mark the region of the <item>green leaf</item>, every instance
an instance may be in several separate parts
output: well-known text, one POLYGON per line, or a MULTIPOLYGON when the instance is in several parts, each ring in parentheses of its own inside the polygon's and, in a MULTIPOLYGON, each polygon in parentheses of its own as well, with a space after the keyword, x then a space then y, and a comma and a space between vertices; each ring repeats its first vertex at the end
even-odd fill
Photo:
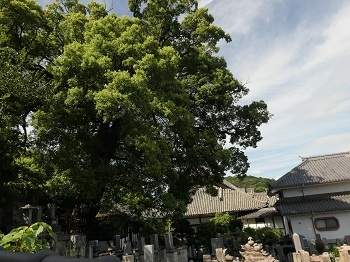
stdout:
POLYGON ((35 233, 36 237, 37 236, 44 231, 44 227, 41 225, 40 225, 35 233))

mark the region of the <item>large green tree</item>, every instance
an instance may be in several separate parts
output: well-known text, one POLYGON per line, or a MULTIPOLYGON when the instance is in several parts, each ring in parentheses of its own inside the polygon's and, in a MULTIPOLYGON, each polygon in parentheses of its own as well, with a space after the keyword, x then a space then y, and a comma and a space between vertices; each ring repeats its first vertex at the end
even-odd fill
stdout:
MULTIPOLYGON (((107 207, 114 202, 126 207, 138 217, 152 217, 161 215, 170 218, 183 213, 195 190, 201 186, 211 187, 216 182, 220 182, 227 171, 231 171, 234 175, 244 175, 249 165, 243 150, 247 147, 255 147, 261 136, 258 127, 268 121, 270 115, 264 102, 260 101, 243 106, 237 103, 249 90, 235 79, 227 68, 224 58, 217 56, 219 40, 231 41, 230 36, 213 24, 214 19, 205 8, 198 8, 196 0, 129 0, 129 7, 134 17, 118 17, 94 1, 85 6, 74 0, 63 0, 50 5, 44 10, 32 0, 0 0, 0 18, 6 22, 1 26, 2 51, 9 47, 21 60, 29 65, 17 70, 27 78, 11 81, 11 88, 26 86, 26 95, 15 97, 13 103, 20 106, 18 115, 22 121, 14 124, 18 127, 32 120, 33 135, 18 161, 21 169, 17 187, 24 187, 23 181, 30 181, 40 194, 56 201, 79 217, 85 217, 93 226, 95 216, 103 204, 107 207), (19 16, 22 20, 16 23, 19 16)), ((2 99, 8 99, 9 92, 1 92, 2 99)))

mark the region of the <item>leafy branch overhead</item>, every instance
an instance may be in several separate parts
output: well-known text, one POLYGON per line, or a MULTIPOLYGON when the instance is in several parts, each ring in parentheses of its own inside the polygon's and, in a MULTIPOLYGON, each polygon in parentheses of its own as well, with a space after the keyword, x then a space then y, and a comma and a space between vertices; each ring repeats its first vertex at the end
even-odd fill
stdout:
POLYGON ((108 12, 103 5, 93 2, 86 6, 75 0, 62 0, 49 5, 44 10, 32 0, 15 1, 0 0, 0 64, 0 74, 9 76, 0 80, 1 131, 1 140, 13 135, 22 144, 10 144, 10 149, 4 153, 17 164, 18 169, 5 181, 11 189, 25 189, 57 202, 78 216, 94 217, 101 208, 101 198, 106 203, 115 203, 129 207, 139 218, 146 209, 158 210, 168 217, 183 213, 195 190, 200 186, 210 186, 220 181, 228 170, 239 176, 245 175, 249 165, 243 150, 248 147, 255 147, 262 138, 258 127, 269 120, 270 115, 263 100, 244 105, 237 103, 249 90, 235 79, 228 69, 224 58, 217 56, 219 40, 231 41, 230 36, 219 27, 214 25, 214 19, 205 8, 199 8, 196 0, 170 0, 164 1, 148 0, 129 0, 129 5, 134 17, 120 16, 108 12))

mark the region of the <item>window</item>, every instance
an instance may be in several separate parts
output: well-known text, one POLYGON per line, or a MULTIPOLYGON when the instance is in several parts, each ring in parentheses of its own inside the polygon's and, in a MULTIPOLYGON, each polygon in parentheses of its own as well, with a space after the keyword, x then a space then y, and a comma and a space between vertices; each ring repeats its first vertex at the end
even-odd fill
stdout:
POLYGON ((320 231, 335 230, 337 230, 339 227, 339 222, 337 218, 333 217, 323 217, 321 218, 316 218, 314 221, 316 229, 320 231))
POLYGON ((256 224, 264 224, 265 223, 265 219, 263 218, 255 218, 256 222, 256 224))

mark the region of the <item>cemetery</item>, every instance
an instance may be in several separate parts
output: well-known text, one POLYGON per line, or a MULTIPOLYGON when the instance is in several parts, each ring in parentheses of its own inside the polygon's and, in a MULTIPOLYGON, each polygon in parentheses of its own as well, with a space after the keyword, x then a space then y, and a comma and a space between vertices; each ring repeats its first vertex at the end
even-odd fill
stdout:
MULTIPOLYGON (((111 240, 88 240, 84 234, 70 234, 59 231, 59 227, 55 225, 55 232, 48 234, 43 232, 37 236, 45 241, 40 243, 49 243, 48 249, 31 254, 26 252, 22 253, 17 252, 13 253, 4 250, 0 250, 0 261, 11 261, 15 262, 34 261, 52 262, 57 261, 67 262, 72 261, 87 261, 96 260, 100 261, 147 262, 217 262, 243 261, 252 262, 258 261, 267 262, 296 262, 327 261, 346 262, 350 261, 350 236, 346 236, 342 239, 328 240, 317 235, 316 241, 310 241, 295 233, 292 237, 292 243, 288 242, 285 238, 278 243, 270 244, 256 242, 252 237, 248 237, 246 241, 242 238, 226 234, 220 234, 210 239, 210 246, 203 246, 188 245, 175 237, 172 232, 166 232, 162 235, 154 234, 147 236, 141 236, 135 232, 128 235, 115 235, 111 240)), ((32 211, 39 208, 27 205, 21 211, 25 214, 24 218, 28 225, 46 225, 42 222, 35 222, 34 220, 40 219, 40 212, 33 218, 36 213, 32 211)))

